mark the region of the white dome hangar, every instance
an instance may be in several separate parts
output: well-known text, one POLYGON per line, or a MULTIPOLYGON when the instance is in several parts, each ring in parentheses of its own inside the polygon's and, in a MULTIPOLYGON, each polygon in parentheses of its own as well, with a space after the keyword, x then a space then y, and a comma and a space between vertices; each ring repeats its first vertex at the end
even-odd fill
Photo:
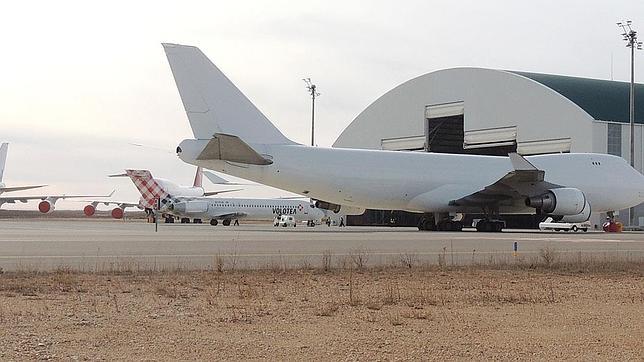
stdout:
MULTIPOLYGON (((401 84, 379 98, 358 115, 336 140, 333 147, 500 155, 515 152, 525 155, 566 152, 592 152, 618 155, 630 162, 629 83, 555 75, 477 68, 452 68, 428 73, 401 84)), ((644 154, 643 130, 644 118, 644 85, 637 84, 635 92, 635 168, 642 173, 644 154)), ((400 224, 414 225, 416 216, 399 212, 370 211, 362 217, 352 217, 355 224, 388 224, 392 216, 400 224)), ((635 208, 634 224, 644 225, 644 206, 635 208)), ((627 225, 629 220, 628 210, 618 212, 627 225)), ((599 215, 594 215, 592 222, 599 223, 599 215)), ((524 218, 517 226, 528 226, 524 218)), ((527 223, 534 223, 533 217, 527 223)))

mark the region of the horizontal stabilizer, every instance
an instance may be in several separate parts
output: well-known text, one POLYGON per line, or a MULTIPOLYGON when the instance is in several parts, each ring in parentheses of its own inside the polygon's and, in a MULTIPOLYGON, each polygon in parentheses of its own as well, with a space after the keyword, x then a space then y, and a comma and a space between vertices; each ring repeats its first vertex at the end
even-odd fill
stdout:
POLYGON ((225 134, 216 133, 198 157, 197 160, 222 160, 247 164, 262 165, 269 165, 273 163, 272 161, 259 154, 252 148, 237 136, 225 134))
POLYGON ((255 185, 257 184, 243 183, 231 182, 221 177, 220 177, 213 173, 208 171, 203 171, 203 174, 208 178, 211 183, 219 185, 255 185))
POLYGON ((204 192, 204 196, 211 196, 218 195, 218 194, 231 192, 240 191, 244 189, 233 189, 231 190, 214 191, 210 192, 204 192))
POLYGON ((229 183, 229 181, 221 177, 220 177, 213 173, 212 172, 204 171, 203 174, 209 179, 211 183, 216 184, 225 184, 229 183))

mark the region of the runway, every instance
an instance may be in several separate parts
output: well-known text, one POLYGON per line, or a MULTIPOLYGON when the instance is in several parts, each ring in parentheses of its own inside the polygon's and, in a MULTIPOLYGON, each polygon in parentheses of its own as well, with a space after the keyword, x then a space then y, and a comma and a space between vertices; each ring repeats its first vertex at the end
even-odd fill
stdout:
POLYGON ((501 263, 512 262, 518 258, 537 259, 543 249, 555 250, 559 258, 589 256, 635 259, 644 259, 644 233, 607 234, 602 232, 574 233, 530 231, 497 233, 457 232, 420 232, 414 228, 363 227, 330 228, 324 225, 311 228, 301 225, 295 228, 275 228, 270 225, 251 224, 232 227, 184 224, 160 224, 157 233, 154 225, 138 221, 29 219, 31 220, 0 220, 0 267, 6 271, 66 268, 84 271, 209 269, 222 262, 226 268, 242 268, 319 266, 324 255, 331 255, 333 265, 351 264, 351 258, 361 256, 368 265, 389 265, 406 261, 431 264, 440 263, 462 265, 470 263, 501 263), (518 247, 517 255, 512 252, 515 241, 518 247))

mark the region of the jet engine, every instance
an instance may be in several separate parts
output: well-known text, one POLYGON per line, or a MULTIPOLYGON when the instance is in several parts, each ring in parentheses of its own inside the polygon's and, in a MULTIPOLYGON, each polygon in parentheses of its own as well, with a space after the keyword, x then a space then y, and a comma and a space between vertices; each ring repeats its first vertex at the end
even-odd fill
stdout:
POLYGON ((53 210, 54 212, 55 207, 54 203, 48 200, 43 200, 38 204, 38 208, 41 213, 46 213, 44 214, 51 213, 53 210))
POLYGON ((182 214, 197 214, 204 213, 208 211, 208 202, 195 200, 193 201, 183 201, 172 203, 168 205, 168 210, 175 213, 182 214))
POLYGON ((336 204, 324 201, 316 200, 315 202, 315 206, 320 209, 329 210, 337 214, 340 213, 346 215, 360 215, 364 213, 365 209, 363 208, 356 207, 336 204))
POLYGON ((120 207, 115 207, 111 212, 111 214, 112 218, 117 219, 122 219, 124 215, 124 209, 120 207))
POLYGON ((562 221, 567 222, 582 222, 588 220, 591 212, 591 208, 584 194, 581 190, 574 188, 559 188, 557 189, 552 189, 541 195, 526 198, 525 202, 526 206, 535 208, 542 213, 553 215, 562 216, 562 221))
POLYGON ((586 201, 584 208, 581 213, 580 213, 576 215, 564 215, 561 219, 562 222, 573 223, 580 223, 589 220, 591 212, 591 208, 590 204, 586 201))
POLYGON ((90 204, 91 205, 86 205, 83 210, 84 214, 88 217, 90 217, 94 215, 96 211, 96 207, 90 204))

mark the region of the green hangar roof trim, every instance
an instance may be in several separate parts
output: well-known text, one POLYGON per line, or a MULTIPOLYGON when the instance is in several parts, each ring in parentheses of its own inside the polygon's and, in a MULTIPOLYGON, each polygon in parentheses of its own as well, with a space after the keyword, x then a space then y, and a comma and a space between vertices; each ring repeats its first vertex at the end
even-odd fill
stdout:
MULTIPOLYGON (((511 71, 509 72, 531 79, 552 89, 576 104, 597 120, 629 123, 629 97, 630 83, 622 82, 545 74, 511 71)), ((644 84, 635 84, 635 123, 644 124, 644 84)))

